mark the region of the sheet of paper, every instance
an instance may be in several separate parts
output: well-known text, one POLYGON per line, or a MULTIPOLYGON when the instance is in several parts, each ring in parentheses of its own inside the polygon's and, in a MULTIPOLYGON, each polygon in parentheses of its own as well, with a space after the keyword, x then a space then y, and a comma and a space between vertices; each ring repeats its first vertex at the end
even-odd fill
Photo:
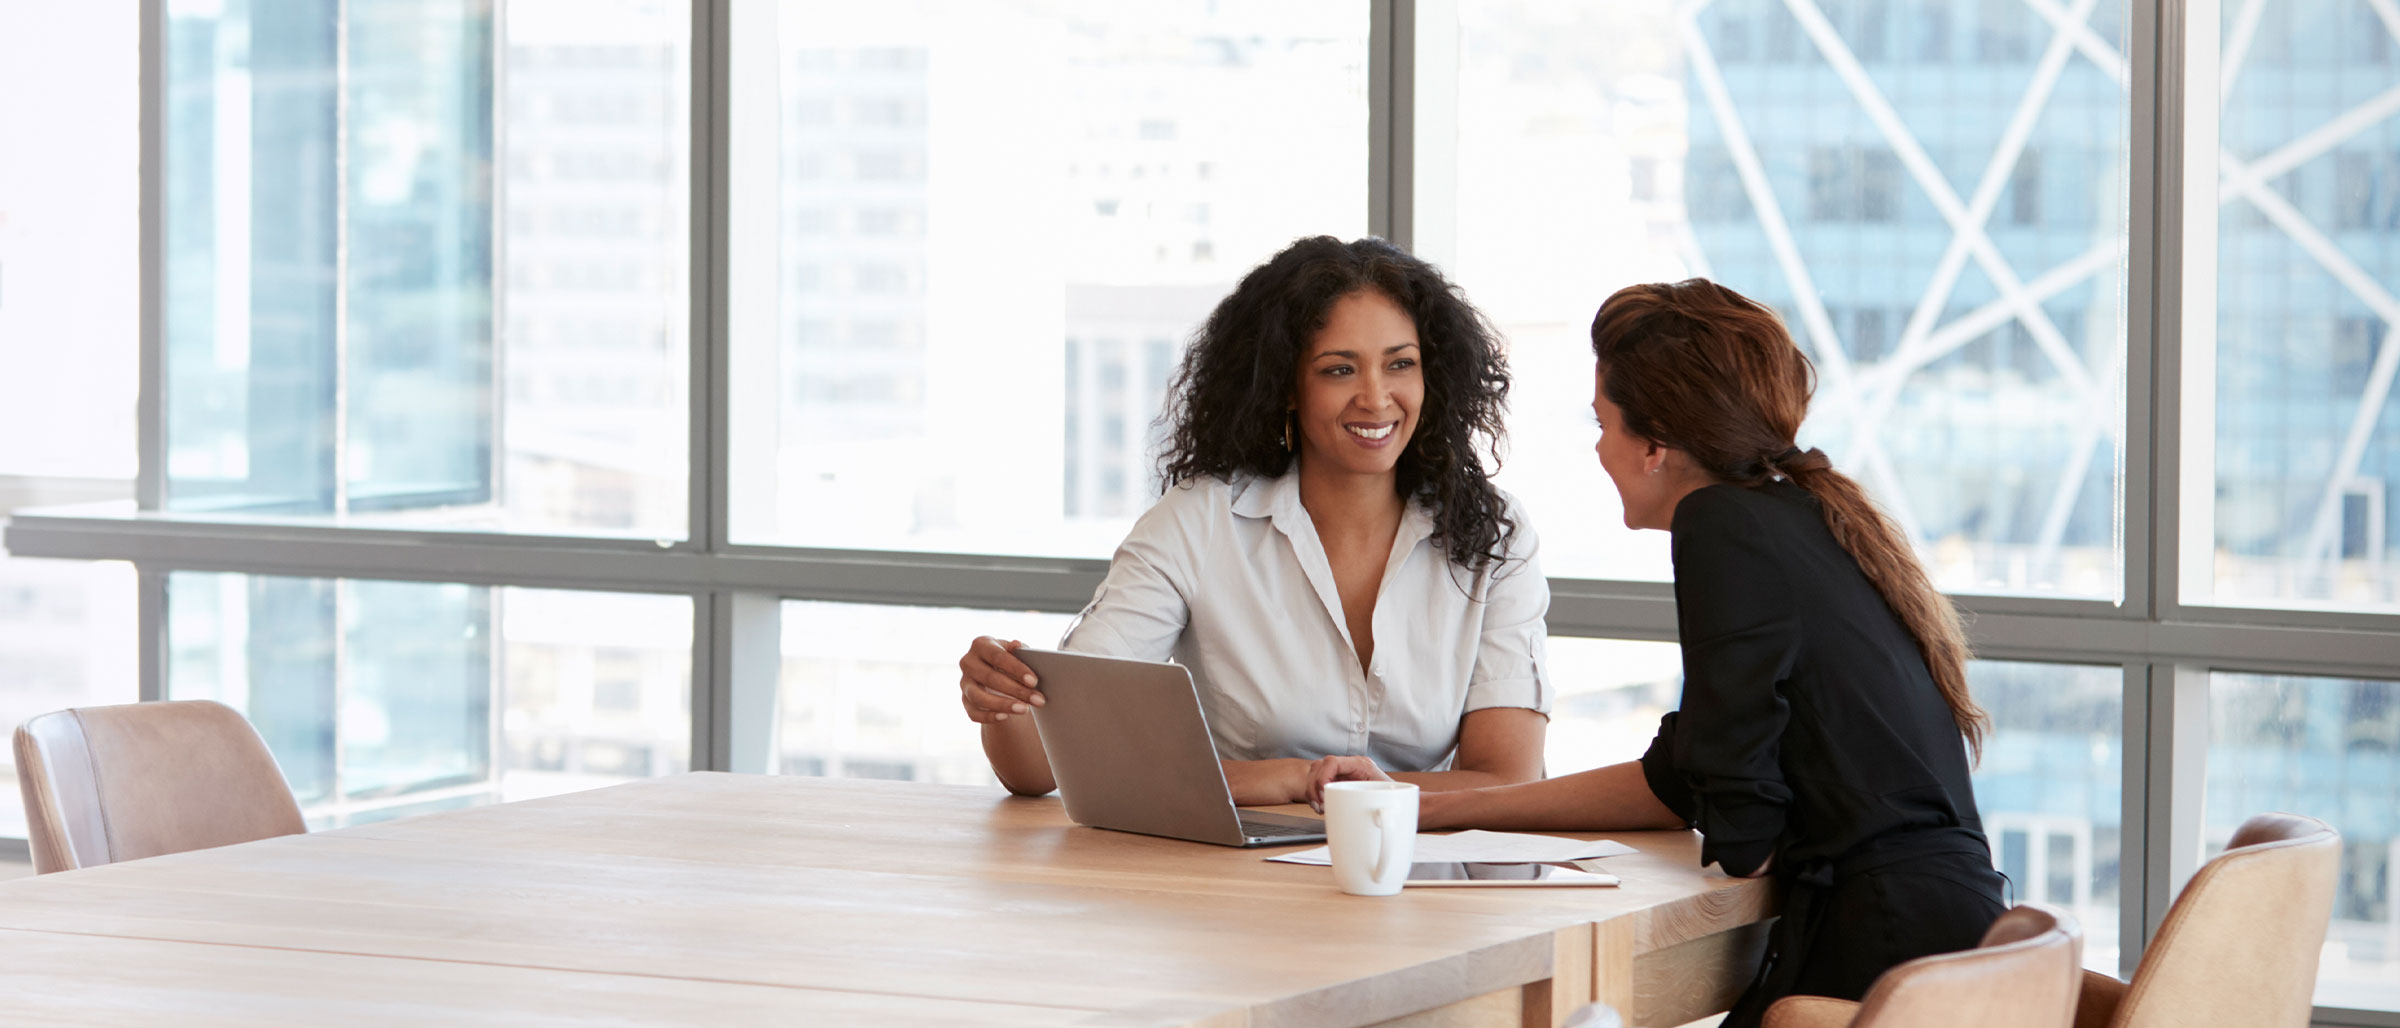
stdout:
MULTIPOLYGON (((1634 853, 1633 848, 1608 840, 1582 840, 1535 834, 1471 830, 1448 834, 1418 834, 1413 861, 1423 863, 1470 862, 1499 863, 1561 863, 1634 853)), ((1264 858, 1270 861, 1322 866, 1331 865, 1329 847, 1320 847, 1264 858)))

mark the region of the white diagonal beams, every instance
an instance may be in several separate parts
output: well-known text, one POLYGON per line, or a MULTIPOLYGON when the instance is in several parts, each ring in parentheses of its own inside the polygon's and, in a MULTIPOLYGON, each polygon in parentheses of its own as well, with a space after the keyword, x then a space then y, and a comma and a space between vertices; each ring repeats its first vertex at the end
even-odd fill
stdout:
POLYGON ((1740 115, 1729 94, 1720 71, 1695 21, 1685 20, 1681 26, 1693 72, 1724 137, 1729 155, 1777 262, 1792 289, 1804 325, 1833 378, 1845 386, 1851 376, 1848 360, 1794 239, 1740 115))
MULTIPOLYGON (((2102 435, 2113 437, 2120 432, 2123 420, 2121 405, 2101 402, 2088 403, 2074 434, 2075 440, 2037 535, 2032 566, 2039 569, 2055 558, 2102 435)), ((2112 393, 2121 396, 2122 360, 2111 365, 2108 385, 2112 393)))
POLYGON ((2227 175, 2220 189, 2221 201, 2229 202, 2235 196, 2271 181, 2359 135, 2376 124, 2400 112, 2400 84, 2338 115, 2338 116, 2248 165, 2240 176, 2227 175))
MULTIPOLYGON (((1968 205, 1966 218, 1979 234, 1986 231, 1992 213, 2072 53, 2072 39, 2066 32, 2054 33, 2036 67, 2031 81, 2005 126, 1968 205)), ((1922 365, 1916 354, 1949 299, 1968 256, 1970 234, 1958 230, 1944 250, 1919 301, 1903 329, 1892 362, 1896 372, 1885 389, 1869 399, 1867 421, 1879 422, 1905 381, 1906 373, 1922 365)), ((2095 0, 2077 0, 2073 16, 2079 19, 2087 18, 2095 0)))
POLYGON ((2369 5, 2395 41, 2400 43, 2400 3, 2393 0, 2367 0, 2369 5))
POLYGON ((2239 192, 2318 264, 2387 324, 2387 341, 2376 354, 2357 409, 2327 479, 2302 557, 2313 561, 2323 554, 2331 541, 2343 487, 2355 475, 2365 447, 2392 387, 2395 369, 2400 369, 2400 325, 2400 300, 2355 263, 2274 190, 2263 187, 2232 154, 2220 154, 2219 163, 2229 179, 2241 179, 2250 183, 2239 192))
POLYGON ((2026 325, 2037 345, 2049 356, 2064 382, 2086 396, 2094 387, 2088 370, 2038 304, 2025 301, 2021 282, 1979 226, 1970 223, 1965 205, 1812 0, 1785 0, 1787 6, 1818 48, 1831 70, 1840 78, 1953 231, 1968 235, 1972 257, 2026 325))
MULTIPOLYGON (((2119 264, 2125 257, 2125 242, 2121 239, 2111 239, 2052 269, 2026 284, 2026 293, 2035 303, 2043 302, 2119 264)), ((2011 304, 2005 300, 1995 300, 1945 324, 1929 336, 1920 351, 1921 362, 1929 364, 1988 332, 2005 324, 2013 318, 2011 304)))
POLYGON ((1877 444, 1859 447, 1866 478, 1873 484, 1873 495, 1884 510, 1897 524, 1903 536, 1914 544, 1919 538, 1917 517, 1901 483, 1901 479, 1886 450, 1877 444))
POLYGON ((2247 0, 2237 13, 2235 22, 2223 45, 2220 69, 2220 102, 2230 96, 2245 61, 2247 52, 2255 39, 2265 0, 2247 0))
POLYGON ((2090 59, 2101 72, 2124 88, 2130 88, 2129 71, 2125 61, 2115 48, 2090 28, 2087 19, 2074 18, 2054 0, 2025 0, 2027 6, 2051 24, 2054 30, 2068 33, 2078 51, 2090 59))
MULTIPOLYGON (((1816 349, 1835 393, 1857 397, 1856 376, 1771 187, 1739 112, 1732 101, 1720 71, 1695 20, 1688 18, 1679 23, 1693 73, 1726 141, 1727 150, 1777 262, 1792 289, 1806 329, 1818 343, 1816 349)), ((1858 442, 1853 452, 1875 490, 1886 498, 1887 509, 1909 538, 1915 538, 1916 522, 1889 461, 1874 438, 1858 442)))
MULTIPOLYGON (((2367 439, 2388 396, 2400 358, 2400 346, 2388 342, 2400 329, 2400 302, 2346 256, 2278 194, 2264 186, 2267 179, 2229 153, 2220 151, 2218 162, 2226 188, 2220 189, 2220 205, 2246 198, 2387 324, 2387 343, 2378 351, 2360 402, 2320 498, 2319 507, 2302 555, 2311 561, 2323 559, 2331 545, 2343 487, 2356 472, 2367 439)), ((2355 134, 2374 119, 2360 119, 2354 110, 2267 156, 2274 161, 2306 143, 2320 153, 2340 138, 2328 131, 2339 124, 2355 134)), ((2085 26, 2075 25, 2078 48, 2119 81, 2126 82, 2123 58, 2085 26)), ((2389 32, 2400 41, 2400 5, 2393 0, 2366 0, 2389 32)), ((2030 6, 2057 25, 2065 26, 2053 0, 2027 0, 2030 6)), ((2368 101, 2362 108, 2388 103, 2389 92, 2368 101)))

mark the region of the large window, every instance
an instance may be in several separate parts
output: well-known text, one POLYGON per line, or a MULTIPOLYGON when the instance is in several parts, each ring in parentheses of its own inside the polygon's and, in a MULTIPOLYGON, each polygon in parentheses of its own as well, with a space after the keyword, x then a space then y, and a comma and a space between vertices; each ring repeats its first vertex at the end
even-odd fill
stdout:
MULTIPOLYGON (((138 45, 134 12, 127 4, 0 7, 0 142, 0 210, 0 518, 18 509, 131 498, 134 488, 139 282, 126 271, 136 264, 138 45)), ((134 574, 126 563, 43 560, 0 554, 0 729, 63 707, 129 702, 139 698, 134 574)), ((23 836, 22 808, 0 800, 0 837, 23 836)), ((0 752, 0 795, 14 795, 13 759, 0 752)))
POLYGON ((2129 106, 2121 65, 2094 51, 2122 45, 2123 3, 2078 3, 2058 18, 2099 38, 2085 51, 2024 4, 1985 4, 1963 19, 1947 4, 1725 0, 1705 5, 1580 5, 1462 0, 1459 15, 1455 193, 1418 197, 1419 217, 1455 222, 1458 278, 1508 334, 1519 386, 1512 409, 1513 458, 1500 480, 1525 500, 1539 524, 1578 527, 1544 535, 1550 573, 1597 578, 1667 578, 1664 536, 1616 530, 1617 503, 1590 457, 1591 315, 1607 291, 1623 284, 1709 276, 1776 308, 1815 361, 1820 386, 1801 444, 1818 446, 1867 484, 1917 541, 1941 585, 1962 592, 2116 597, 2121 590, 2120 487, 2129 106))
POLYGON ((2084 927, 2084 966, 2116 974, 2122 957, 2118 912, 2122 896, 2124 823, 2122 790, 2124 677, 2121 668, 1985 660, 1970 663, 1970 685, 1992 719, 1992 731, 1974 775, 1975 794, 1998 867, 2009 877, 2012 902, 2040 901, 2069 909, 2084 927))
POLYGON ((2196 602, 2233 602, 2390 609, 2400 601, 2400 512, 2400 402, 2391 392, 2400 349, 2391 345, 2400 322, 2400 103, 2400 15, 2388 3, 2224 4, 2217 53, 2200 52, 2198 84, 2213 84, 2221 113, 2213 150, 2194 140, 2195 179, 2213 168, 2218 202, 2191 237, 2193 274, 2214 286, 2214 305, 2186 311, 2188 337, 2199 348, 2186 399, 2202 417, 2188 424, 2214 438, 2185 440, 2189 475, 2214 484, 2213 503, 2188 503, 2186 594, 2196 602))
POLYGON ((1636 757, 1680 692, 1665 534, 1627 532, 1591 452, 1589 319, 1619 286, 1705 274, 1773 305, 1818 366, 1818 394, 1802 439, 1868 484, 1969 615, 1975 687, 1997 724, 1975 782, 1996 858, 2017 895, 2074 909, 2094 967, 2130 972, 2183 875, 2248 813, 2287 808, 2327 817, 2348 837, 2317 1021, 2385 1025, 2400 1004, 2391 931, 2383 692, 2400 659, 2394 394, 2400 347, 2400 9, 2385 0, 1716 0, 1688 3, 957 0, 148 0, 0 11, 0 142, 0 173, 0 716, 135 698, 219 696, 253 716, 318 824, 345 822, 695 768, 989 783, 954 664, 976 633, 1048 643, 1090 596, 1112 546, 1152 500, 1160 399, 1195 326, 1243 273, 1299 235, 1383 235, 1442 265, 1502 329, 1516 374, 1504 484, 1543 536, 1557 698, 1547 763, 1561 773, 1636 757))
POLYGON ((529 798, 689 769, 689 716, 692 610, 688 598, 424 583, 183 572, 169 576, 167 699, 216 699, 244 712, 266 741, 313 824, 336 825, 479 803, 529 798))
POLYGON ((961 701, 959 660, 974 637, 988 635, 1041 648, 1056 647, 1072 619, 1062 614, 793 601, 782 604, 773 766, 781 773, 971 784, 997 783, 982 752, 979 729, 966 718, 961 701))
POLYGON ((2344 833, 2331 924, 2320 958, 2319 1002, 2334 1006, 2384 1008, 2400 1005, 2400 912, 2393 907, 2400 878, 2400 682, 2216 673, 2209 686, 2209 740, 2204 841, 2209 856, 2222 851, 2241 821, 2253 814, 2274 810, 2314 816, 2337 826, 2344 833))
POLYGON ((688 258, 688 17, 682 4, 647 0, 517 0, 504 4, 434 0, 354 6, 323 0, 175 0, 167 4, 163 151, 165 508, 189 512, 356 518, 366 523, 612 533, 676 540, 686 534, 688 258))
POLYGON ((1367 232, 1367 16, 1364 2, 1119 4, 922 0, 874 5, 788 0, 737 5, 734 105, 734 466, 732 531, 743 540, 837 547, 1104 556, 1156 496, 1157 417, 1168 381, 1192 332, 1244 272, 1301 235, 1367 232))

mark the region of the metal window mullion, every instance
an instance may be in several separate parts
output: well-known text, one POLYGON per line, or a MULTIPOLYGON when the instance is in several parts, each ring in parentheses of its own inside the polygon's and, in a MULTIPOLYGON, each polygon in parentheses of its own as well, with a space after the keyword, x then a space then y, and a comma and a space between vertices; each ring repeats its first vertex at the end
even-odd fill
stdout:
MULTIPOLYGON (((2181 492, 2180 400, 2182 155, 2180 130, 2182 47, 2180 0, 2131 1, 2128 22, 2130 134, 2128 257, 2125 597, 2127 608, 2157 625, 2176 610, 2180 598, 2181 492)), ((2120 884, 2120 975, 2131 978, 2181 879, 2176 859, 2178 767, 2190 744, 2179 748, 2178 665, 2171 663, 2126 663, 2120 884)))
MULTIPOLYGON (((726 540, 728 381, 727 181, 728 39, 731 0, 690 0, 689 213, 687 218, 690 252, 685 294, 689 309, 687 395, 687 512, 685 549, 710 554, 726 540)), ((690 678, 688 767, 694 770, 730 770, 728 720, 734 694, 728 609, 721 591, 692 592, 693 621, 690 678)))
POLYGON ((167 677, 169 646, 167 608, 170 598, 168 591, 169 572, 165 569, 137 563, 135 567, 137 618, 137 701, 148 702, 169 698, 167 677))
POLYGON ((2151 667, 2140 661, 2128 661, 2122 667, 2120 828, 2119 833, 2119 962, 2117 976, 2130 980, 2148 941, 2151 924, 2145 883, 2149 856, 2150 767, 2149 706, 2151 667))
POLYGON ((2173 237, 2179 226, 2180 172, 2179 135, 2169 137, 2161 108, 2180 104, 2161 75, 2160 55, 2171 51, 2162 37, 2162 4, 2128 0, 2129 136, 2125 445, 2122 451, 2124 488, 2123 591, 2125 611, 2138 617, 2159 618, 2178 592, 2178 455, 2175 333, 2179 325, 2180 273, 2173 237))
POLYGON ((165 95, 167 50, 165 0, 142 0, 138 15, 139 57, 137 212, 138 227, 137 458, 135 497, 139 510, 163 509, 166 472, 164 362, 165 305, 164 224, 165 95))
POLYGON ((689 308, 688 353, 687 548, 703 552, 715 551, 727 539, 729 342, 728 189, 729 32, 731 0, 691 0, 690 32, 689 269, 685 293, 689 308))
POLYGON ((2195 872, 2200 861, 2204 827, 2204 797, 2209 721, 2209 668, 2202 664, 2183 662, 2160 662, 2149 665, 2146 705, 2143 804, 2146 815, 2142 823, 2144 838, 2140 882, 2144 942, 2155 935, 2176 894, 2195 872))
POLYGON ((726 734, 722 729, 723 711, 727 710, 730 692, 723 684, 729 672, 729 647, 721 636, 725 622, 718 600, 722 593, 700 592, 692 594, 692 650, 689 689, 689 736, 687 766, 692 771, 723 771, 729 766, 724 753, 726 734))
POLYGON ((726 638, 728 681, 720 731, 727 770, 743 773, 777 773, 775 745, 781 683, 783 599, 775 594, 745 591, 719 594, 722 602, 720 631, 726 638))
POLYGON ((1410 244, 1413 197, 1410 180, 1413 139, 1414 32, 1415 0, 1372 0, 1369 6, 1368 91, 1369 115, 1368 152, 1368 233, 1407 249, 1410 244))
POLYGON ((766 592, 715 590, 694 595, 694 649, 691 769, 745 773, 771 773, 781 657, 781 597, 766 592))
MULTIPOLYGON (((142 0, 138 13, 139 83, 137 140, 138 306, 135 499, 138 510, 162 510, 166 493, 164 301, 166 293, 164 254, 165 96, 167 77, 166 0, 142 0)), ((137 562, 135 566, 136 595, 137 701, 147 702, 167 698, 167 571, 137 562)))
POLYGON ((513 196, 509 184, 509 144, 511 124, 508 102, 508 24, 512 0, 494 0, 489 10, 485 41, 489 70, 487 78, 491 91, 488 188, 491 199, 487 232, 489 283, 487 402, 487 493, 482 506, 495 511, 506 511, 510 479, 507 439, 511 353, 515 340, 510 329, 509 238, 506 228, 513 196))

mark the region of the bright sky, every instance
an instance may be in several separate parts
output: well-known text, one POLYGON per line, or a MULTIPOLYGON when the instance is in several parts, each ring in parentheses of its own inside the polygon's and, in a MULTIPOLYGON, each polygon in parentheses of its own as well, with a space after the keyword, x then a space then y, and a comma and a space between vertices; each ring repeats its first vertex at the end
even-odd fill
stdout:
POLYGON ((135 472, 134 408, 137 356, 137 5, 130 3, 53 4, 32 0, 0 0, 0 474, 131 478, 135 472))

